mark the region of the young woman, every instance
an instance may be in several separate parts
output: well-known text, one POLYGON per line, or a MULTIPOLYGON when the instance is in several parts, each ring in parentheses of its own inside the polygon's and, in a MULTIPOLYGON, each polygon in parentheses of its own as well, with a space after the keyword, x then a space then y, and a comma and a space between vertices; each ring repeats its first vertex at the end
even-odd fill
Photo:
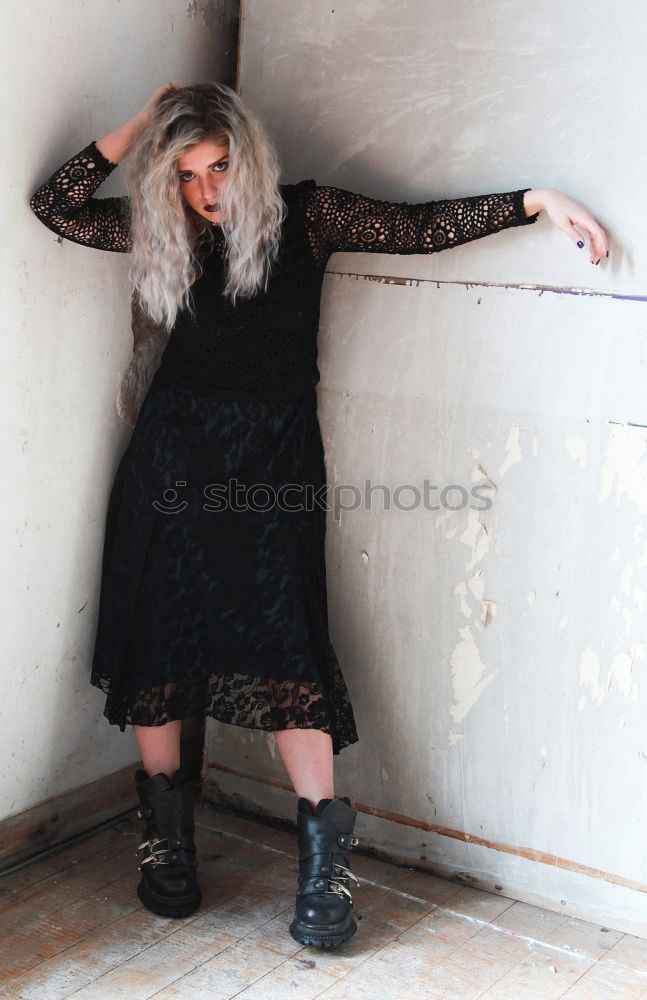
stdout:
POLYGON ((413 205, 384 202, 306 180, 294 185, 279 185, 280 168, 272 145, 261 125, 230 88, 218 83, 160 87, 134 119, 74 155, 34 195, 30 204, 40 220, 60 236, 89 247, 131 253, 131 286, 142 311, 171 335, 114 480, 107 511, 99 614, 91 681, 107 695, 105 716, 122 729, 132 724, 144 766, 135 776, 145 827, 138 892, 147 908, 170 917, 188 915, 199 906, 191 785, 180 766, 179 741, 181 719, 206 715, 234 725, 273 732, 296 795, 300 872, 292 934, 299 942, 320 947, 336 946, 355 932, 348 864, 356 814, 347 798, 334 798, 333 755, 358 740, 350 698, 328 633, 325 554, 325 468, 316 399, 319 302, 325 264, 335 250, 407 254, 435 252, 536 220, 541 210, 582 249, 585 244, 575 225, 588 234, 593 264, 608 252, 605 233, 586 210, 554 189, 533 189, 413 205), (129 152, 130 197, 96 199, 93 192, 129 152))

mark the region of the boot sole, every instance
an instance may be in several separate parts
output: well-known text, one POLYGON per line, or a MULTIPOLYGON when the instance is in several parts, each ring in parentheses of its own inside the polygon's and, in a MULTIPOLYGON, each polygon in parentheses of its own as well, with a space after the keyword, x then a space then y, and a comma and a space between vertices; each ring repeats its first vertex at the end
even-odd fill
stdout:
POLYGON ((137 893, 141 901, 150 911, 162 916, 173 918, 189 916, 199 908, 202 900, 199 886, 188 896, 172 900, 159 897, 149 889, 143 881, 137 887, 137 893))
POLYGON ((358 928, 352 913, 351 912, 341 924, 324 927, 316 927, 310 926, 294 918, 289 928, 291 936, 299 943, 321 948, 328 949, 338 946, 353 936, 358 928))

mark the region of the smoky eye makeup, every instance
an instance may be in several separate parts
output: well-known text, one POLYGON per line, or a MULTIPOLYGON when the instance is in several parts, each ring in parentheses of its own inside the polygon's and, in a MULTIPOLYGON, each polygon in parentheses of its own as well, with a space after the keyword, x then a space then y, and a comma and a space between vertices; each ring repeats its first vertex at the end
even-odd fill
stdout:
MULTIPOLYGON (((213 173, 224 173, 230 164, 228 159, 223 160, 219 160, 209 166, 213 173)), ((187 183, 196 175, 191 171, 183 171, 178 173, 179 180, 183 183, 187 183)))

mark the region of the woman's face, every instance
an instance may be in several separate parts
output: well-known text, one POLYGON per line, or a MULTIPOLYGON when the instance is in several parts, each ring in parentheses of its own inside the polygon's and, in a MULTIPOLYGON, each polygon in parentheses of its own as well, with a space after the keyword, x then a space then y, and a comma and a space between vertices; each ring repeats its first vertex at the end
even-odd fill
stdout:
POLYGON ((184 199, 197 213, 211 222, 220 223, 221 219, 219 210, 218 191, 221 184, 225 181, 227 173, 229 147, 211 139, 205 139, 185 152, 177 161, 178 179, 181 193, 184 199))

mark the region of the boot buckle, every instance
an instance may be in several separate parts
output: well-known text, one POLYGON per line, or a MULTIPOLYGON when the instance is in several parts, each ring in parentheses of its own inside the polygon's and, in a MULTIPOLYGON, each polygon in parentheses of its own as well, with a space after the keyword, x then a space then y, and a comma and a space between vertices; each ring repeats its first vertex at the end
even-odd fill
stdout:
POLYGON ((342 897, 346 896, 352 904, 352 896, 348 887, 333 879, 328 879, 328 889, 325 890, 326 894, 336 894, 342 897))
POLYGON ((138 854, 147 848, 150 852, 149 855, 141 860, 141 864, 153 863, 156 864, 169 864, 168 860, 164 860, 164 855, 168 854, 170 848, 167 838, 161 838, 142 842, 137 849, 138 854), (166 845, 164 848, 160 845, 166 845))
POLYGON ((349 879, 357 886, 359 886, 360 882, 349 869, 335 862, 334 866, 338 871, 340 876, 345 879, 349 879))
POLYGON ((347 897, 352 906, 352 895, 349 887, 343 883, 350 880, 356 885, 360 884, 358 880, 347 867, 335 862, 333 865, 333 875, 328 880, 328 887, 326 893, 339 895, 341 897, 347 897))

